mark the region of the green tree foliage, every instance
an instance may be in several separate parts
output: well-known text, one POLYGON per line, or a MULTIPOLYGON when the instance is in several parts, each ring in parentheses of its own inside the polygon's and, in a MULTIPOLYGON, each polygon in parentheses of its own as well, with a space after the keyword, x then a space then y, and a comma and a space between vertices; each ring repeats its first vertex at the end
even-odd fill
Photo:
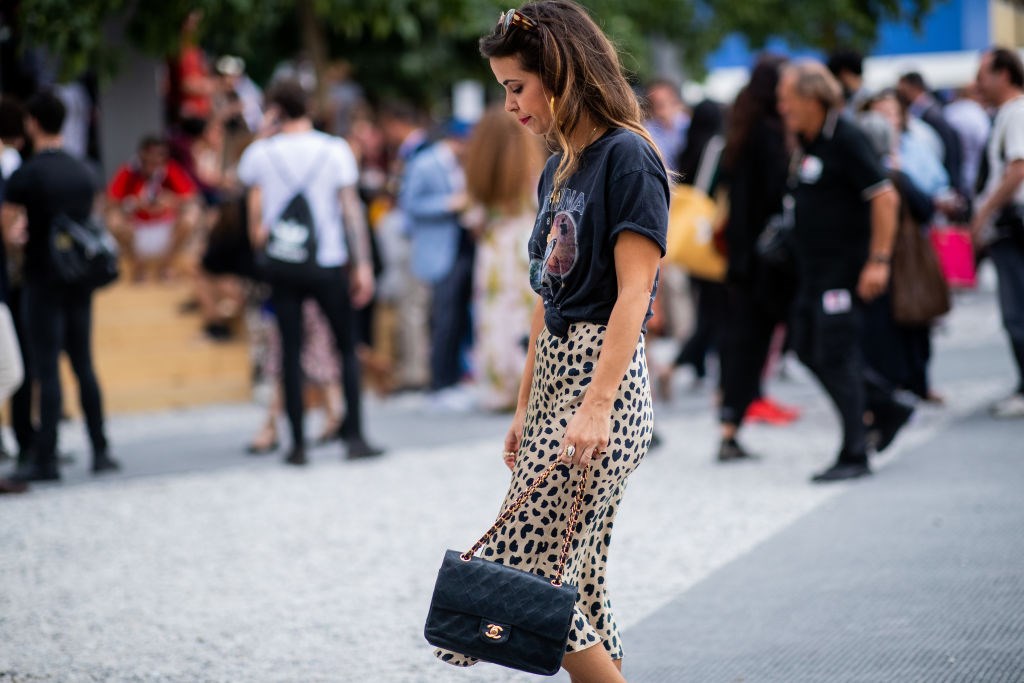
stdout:
MULTIPOLYGON (((116 68, 119 50, 127 41, 156 56, 173 55, 179 40, 178 27, 192 8, 204 11, 202 44, 213 52, 243 55, 258 80, 266 77, 276 62, 303 52, 321 67, 330 58, 344 58, 356 66, 358 77, 374 93, 424 99, 444 94, 452 81, 467 76, 490 77, 485 64, 477 55, 476 39, 491 28, 507 0, 268 0, 21 0, 18 19, 24 44, 45 46, 60 58, 65 72, 73 75, 88 66, 108 75, 116 68)), ((620 47, 627 69, 642 77, 649 75, 649 37, 656 36, 676 45, 689 71, 700 74, 704 57, 730 32, 741 32, 756 49, 772 36, 780 36, 794 45, 829 49, 843 44, 870 49, 880 21, 893 19, 919 22, 939 0, 831 0, 827 2, 778 0, 584 0, 601 25, 620 47)))

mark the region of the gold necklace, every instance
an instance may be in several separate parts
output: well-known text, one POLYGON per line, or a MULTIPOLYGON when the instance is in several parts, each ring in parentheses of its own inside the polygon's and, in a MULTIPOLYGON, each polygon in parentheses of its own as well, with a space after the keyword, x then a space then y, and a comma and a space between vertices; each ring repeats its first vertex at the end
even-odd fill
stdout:
MULTIPOLYGON (((593 127, 588 137, 588 141, 579 148, 576 153, 580 154, 588 147, 595 142, 598 136, 594 135, 598 132, 599 124, 593 127)), ((553 190, 549 197, 552 204, 557 204, 560 194, 560 189, 558 190, 553 190)))

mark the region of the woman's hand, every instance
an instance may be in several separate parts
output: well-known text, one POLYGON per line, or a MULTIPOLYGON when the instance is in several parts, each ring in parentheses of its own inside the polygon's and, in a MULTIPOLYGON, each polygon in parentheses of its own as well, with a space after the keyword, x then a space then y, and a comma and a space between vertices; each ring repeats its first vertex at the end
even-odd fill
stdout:
POLYGON ((504 446, 503 461, 510 470, 514 469, 515 462, 517 457, 523 433, 524 415, 521 411, 517 411, 514 417, 505 439, 504 446))
POLYGON ((564 446, 559 460, 565 464, 572 464, 585 468, 596 456, 604 453, 608 447, 610 435, 611 409, 585 401, 568 423, 563 441, 564 446))

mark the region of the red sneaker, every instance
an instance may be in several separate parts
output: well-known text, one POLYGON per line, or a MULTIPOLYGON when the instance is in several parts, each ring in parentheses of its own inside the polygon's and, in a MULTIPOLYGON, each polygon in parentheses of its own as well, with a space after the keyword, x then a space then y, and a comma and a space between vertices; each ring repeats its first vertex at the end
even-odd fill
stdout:
POLYGON ((800 418, 801 414, 800 409, 792 406, 788 406, 779 403, 768 397, 762 397, 761 401, 765 403, 770 411, 774 412, 778 415, 787 419, 790 422, 800 418))
POLYGON ((776 425, 783 425, 791 423, 799 416, 799 412, 784 408, 769 399, 763 397, 751 403, 745 415, 745 419, 751 422, 758 422, 776 425))

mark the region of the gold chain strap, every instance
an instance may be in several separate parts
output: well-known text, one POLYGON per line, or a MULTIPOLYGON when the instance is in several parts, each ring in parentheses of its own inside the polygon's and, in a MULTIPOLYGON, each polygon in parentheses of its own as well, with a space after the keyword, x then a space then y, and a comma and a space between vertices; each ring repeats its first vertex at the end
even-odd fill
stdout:
MULTIPOLYGON (((470 550, 460 556, 463 561, 470 561, 476 553, 492 536, 499 529, 510 520, 512 516, 550 475, 560 463, 555 461, 504 511, 500 515, 491 527, 473 546, 470 550)), ((556 570, 556 577, 550 582, 556 587, 562 585, 562 576, 568 556, 582 504, 589 467, 584 470, 575 495, 571 509, 567 527, 564 533, 563 545, 556 570)))

